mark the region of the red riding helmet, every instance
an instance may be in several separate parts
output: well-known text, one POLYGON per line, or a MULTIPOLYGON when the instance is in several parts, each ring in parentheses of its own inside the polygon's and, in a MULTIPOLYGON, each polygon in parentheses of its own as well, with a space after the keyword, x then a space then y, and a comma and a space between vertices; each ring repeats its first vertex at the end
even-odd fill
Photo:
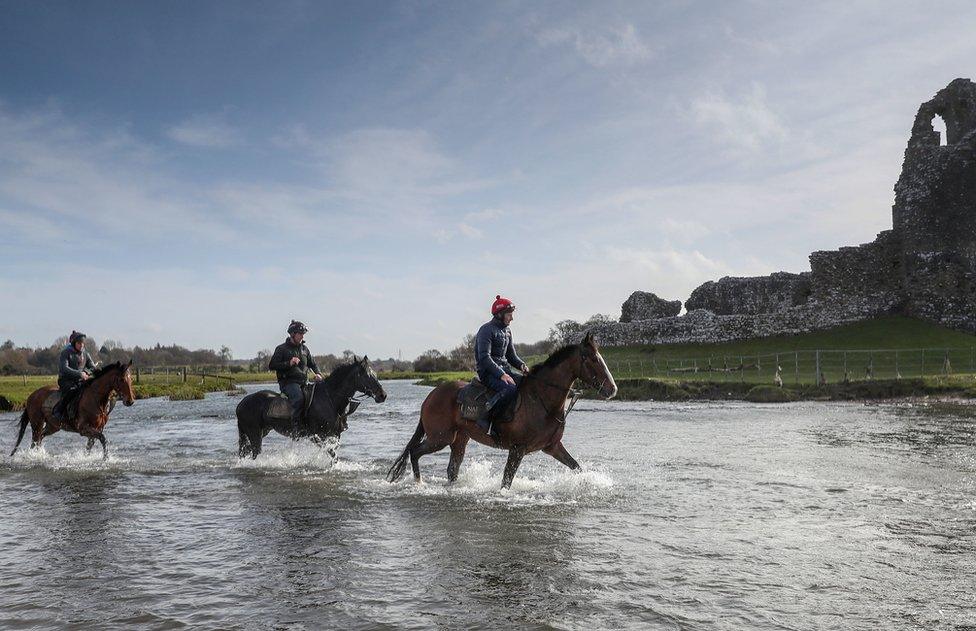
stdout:
POLYGON ((496 295, 496 300, 492 303, 491 312, 493 316, 494 316, 515 311, 515 304, 510 300, 499 295, 496 295))

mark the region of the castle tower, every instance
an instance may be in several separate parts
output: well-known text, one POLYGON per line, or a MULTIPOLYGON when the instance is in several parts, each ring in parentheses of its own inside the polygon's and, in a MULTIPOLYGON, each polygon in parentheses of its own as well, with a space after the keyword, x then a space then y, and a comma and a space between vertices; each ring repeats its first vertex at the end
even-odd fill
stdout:
POLYGON ((896 195, 893 210, 893 227, 902 248, 902 271, 907 302, 905 308, 909 315, 976 332, 976 83, 962 78, 953 81, 919 108, 905 154, 902 172, 895 188, 896 195), (946 134, 944 141, 932 125, 936 115, 944 119, 946 134))

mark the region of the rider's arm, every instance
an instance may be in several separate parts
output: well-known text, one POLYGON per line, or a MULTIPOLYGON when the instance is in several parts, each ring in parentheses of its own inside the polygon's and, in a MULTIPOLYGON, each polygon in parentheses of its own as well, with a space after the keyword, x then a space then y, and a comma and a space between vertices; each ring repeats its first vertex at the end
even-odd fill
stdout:
POLYGON ((506 358, 510 365, 521 370, 523 370, 526 366, 525 362, 517 355, 513 339, 510 333, 508 335, 508 347, 506 353, 506 358))
POLYGON ((273 371, 280 371, 287 370, 290 366, 290 361, 291 357, 288 357, 281 347, 277 347, 269 362, 269 369, 273 371))
POLYGON ((478 371, 485 371, 499 378, 504 374, 503 369, 491 358, 491 341, 492 331, 487 327, 483 327, 478 332, 475 345, 475 353, 476 363, 478 371))
POLYGON ((83 369, 88 372, 90 372, 95 369, 95 365, 89 353, 88 354, 86 350, 84 353, 84 365, 83 369))
POLYGON ((307 362, 306 360, 307 367, 311 369, 314 374, 321 374, 318 367, 310 350, 309 351, 306 347, 305 351, 307 354, 307 362))

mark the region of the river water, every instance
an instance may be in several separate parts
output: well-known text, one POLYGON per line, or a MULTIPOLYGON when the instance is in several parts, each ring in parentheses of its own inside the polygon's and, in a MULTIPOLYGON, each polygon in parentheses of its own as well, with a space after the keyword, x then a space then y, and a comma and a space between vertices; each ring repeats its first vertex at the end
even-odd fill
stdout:
MULTIPOLYGON (((389 381, 387 403, 366 402, 351 419, 335 467, 321 449, 273 435, 256 463, 236 459, 235 398, 217 393, 202 401, 145 400, 116 409, 107 429, 111 457, 84 454, 84 439, 69 433, 47 438, 44 451, 0 457, 0 629, 214 628, 229 629, 385 629, 474 628, 581 629, 976 629, 976 420, 967 407, 911 405, 581 402, 571 417, 564 442, 586 471, 575 475, 544 454, 526 456, 511 491, 499 490, 504 453, 471 443, 458 483, 446 486, 447 450, 421 460, 425 483, 385 483, 385 470, 413 433, 420 402, 429 388, 389 381)), ((14 439, 16 415, 4 414, 0 426, 5 455, 14 439)))

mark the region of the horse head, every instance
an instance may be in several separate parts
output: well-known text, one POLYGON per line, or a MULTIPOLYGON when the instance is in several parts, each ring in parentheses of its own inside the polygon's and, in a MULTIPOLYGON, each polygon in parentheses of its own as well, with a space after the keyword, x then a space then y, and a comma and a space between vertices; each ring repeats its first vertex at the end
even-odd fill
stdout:
POLYGON ((128 363, 124 365, 118 361, 118 370, 115 374, 115 380, 112 385, 113 389, 122 397, 124 405, 128 407, 133 405, 135 401, 135 393, 132 381, 132 376, 131 372, 132 360, 130 359, 128 363))
POLYGON ((614 379, 601 354, 592 332, 587 332, 579 346, 580 350, 580 359, 579 376, 586 384, 595 389, 606 399, 612 399, 617 393, 617 388, 614 379))
POLYGON ((354 374, 356 381, 356 391, 364 394, 374 399, 377 403, 381 403, 385 401, 387 396, 378 379, 375 373, 369 364, 368 357, 364 356, 361 360, 355 360, 356 368, 354 374))

